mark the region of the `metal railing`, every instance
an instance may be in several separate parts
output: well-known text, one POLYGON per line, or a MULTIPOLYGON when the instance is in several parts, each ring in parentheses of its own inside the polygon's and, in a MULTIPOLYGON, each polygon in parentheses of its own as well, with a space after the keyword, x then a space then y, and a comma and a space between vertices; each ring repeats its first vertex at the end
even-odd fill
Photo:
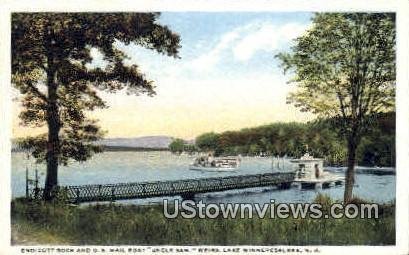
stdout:
MULTIPOLYGON (((271 186, 288 187, 290 183, 294 180, 295 172, 279 172, 275 173, 269 173, 249 175, 239 175, 223 177, 176 180, 165 181, 147 182, 122 183, 112 184, 91 185, 69 186, 60 186, 56 191, 60 199, 70 203, 75 203, 101 201, 108 201, 145 198, 168 196, 174 196, 191 197, 195 194, 200 193, 215 192, 235 189, 239 189, 255 187, 271 186)), ((37 197, 42 193, 42 189, 37 189, 35 193, 37 197)), ((31 196, 35 192, 29 192, 31 196)))

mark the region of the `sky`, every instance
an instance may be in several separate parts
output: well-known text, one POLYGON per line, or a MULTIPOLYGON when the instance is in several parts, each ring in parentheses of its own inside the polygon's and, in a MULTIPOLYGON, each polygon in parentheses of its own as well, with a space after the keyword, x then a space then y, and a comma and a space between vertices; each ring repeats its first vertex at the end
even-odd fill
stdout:
MULTIPOLYGON (((313 115, 301 112, 291 105, 286 104, 286 97, 295 87, 286 83, 291 77, 284 75, 275 56, 279 52, 289 50, 293 39, 303 34, 311 24, 311 13, 291 13, 211 12, 207 13, 199 12, 163 12, 158 21, 180 35, 181 39, 180 59, 169 57, 133 44, 127 46, 116 42, 117 47, 122 50, 130 57, 129 64, 137 64, 142 72, 156 84, 156 96, 129 96, 122 92, 111 94, 100 93, 110 108, 90 112, 88 116, 98 119, 103 130, 107 131, 106 137, 134 137, 156 135, 165 135, 190 139, 205 132, 220 132, 262 125, 280 121, 284 122, 295 121, 303 122, 313 119, 313 115)), ((44 129, 23 128, 19 124, 18 116, 19 108, 18 103, 14 102, 13 137, 19 137, 43 133, 44 129)), ((93 51, 94 65, 104 65, 98 51, 93 51)))

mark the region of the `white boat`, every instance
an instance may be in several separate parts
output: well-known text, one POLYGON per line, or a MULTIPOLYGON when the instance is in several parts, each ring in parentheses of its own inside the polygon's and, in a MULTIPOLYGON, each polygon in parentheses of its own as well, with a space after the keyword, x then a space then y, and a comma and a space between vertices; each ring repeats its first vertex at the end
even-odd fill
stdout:
POLYGON ((202 171, 215 172, 230 172, 235 171, 238 169, 235 167, 213 167, 199 166, 192 164, 190 166, 189 164, 189 169, 192 170, 202 171))
POLYGON ((208 161, 204 157, 195 159, 194 163, 189 165, 189 169, 192 170, 202 171, 219 172, 228 172, 235 171, 239 168, 240 164, 240 158, 234 157, 226 157, 212 158, 212 159, 208 161))

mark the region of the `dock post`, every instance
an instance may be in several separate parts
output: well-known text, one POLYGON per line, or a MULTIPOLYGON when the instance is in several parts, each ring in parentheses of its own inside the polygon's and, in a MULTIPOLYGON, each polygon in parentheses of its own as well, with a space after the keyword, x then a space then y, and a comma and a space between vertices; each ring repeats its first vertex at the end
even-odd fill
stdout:
POLYGON ((38 184, 39 180, 38 182, 38 170, 36 167, 35 172, 35 199, 38 199, 38 195, 39 191, 38 184))
POLYGON ((79 204, 80 198, 80 191, 78 188, 76 191, 76 203, 79 204))
POLYGON ((279 183, 278 186, 279 189, 289 189, 291 187, 291 183, 293 182, 281 182, 283 183, 279 183))
POLYGON ((111 201, 115 201, 115 187, 112 187, 111 190, 111 201))
POLYGON ((181 196, 183 201, 188 200, 194 201, 195 195, 194 193, 186 193, 182 195, 181 196))
POLYGON ((25 177, 26 175, 26 181, 25 186, 26 184, 25 188, 26 198, 27 199, 29 198, 29 194, 28 181, 28 168, 26 165, 25 177))

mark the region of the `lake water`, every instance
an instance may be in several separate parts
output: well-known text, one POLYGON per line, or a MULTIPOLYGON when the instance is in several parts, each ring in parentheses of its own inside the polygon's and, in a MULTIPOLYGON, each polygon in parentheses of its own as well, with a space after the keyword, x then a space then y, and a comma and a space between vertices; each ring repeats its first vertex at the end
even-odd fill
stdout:
MULTIPOLYGON (((235 175, 264 173, 271 172, 271 158, 256 158, 244 157, 239 170, 235 172, 226 172, 222 173, 193 171, 188 169, 188 165, 193 161, 194 156, 180 155, 174 155, 169 152, 104 152, 83 163, 72 163, 67 167, 61 166, 59 170, 59 185, 101 184, 127 182, 135 182, 213 177, 235 175)), ((283 202, 311 202, 319 192, 328 194, 335 199, 342 199, 344 187, 339 186, 322 190, 300 190, 296 188, 285 190, 276 190, 268 187, 203 194, 196 196, 197 199, 201 199, 205 202, 248 202, 269 203, 272 198, 276 203, 283 202)), ((354 195, 376 202, 388 202, 395 199, 395 175, 385 175, 381 176, 365 174, 357 174, 354 195)), ((28 166, 30 178, 34 176, 34 169, 37 168, 40 176, 40 184, 43 185, 45 177, 45 165, 35 164, 33 159, 27 159, 26 153, 12 153, 12 197, 25 196, 25 170, 28 166)), ((161 202, 163 198, 156 198, 127 201, 123 203, 134 203, 141 204, 161 202)))

